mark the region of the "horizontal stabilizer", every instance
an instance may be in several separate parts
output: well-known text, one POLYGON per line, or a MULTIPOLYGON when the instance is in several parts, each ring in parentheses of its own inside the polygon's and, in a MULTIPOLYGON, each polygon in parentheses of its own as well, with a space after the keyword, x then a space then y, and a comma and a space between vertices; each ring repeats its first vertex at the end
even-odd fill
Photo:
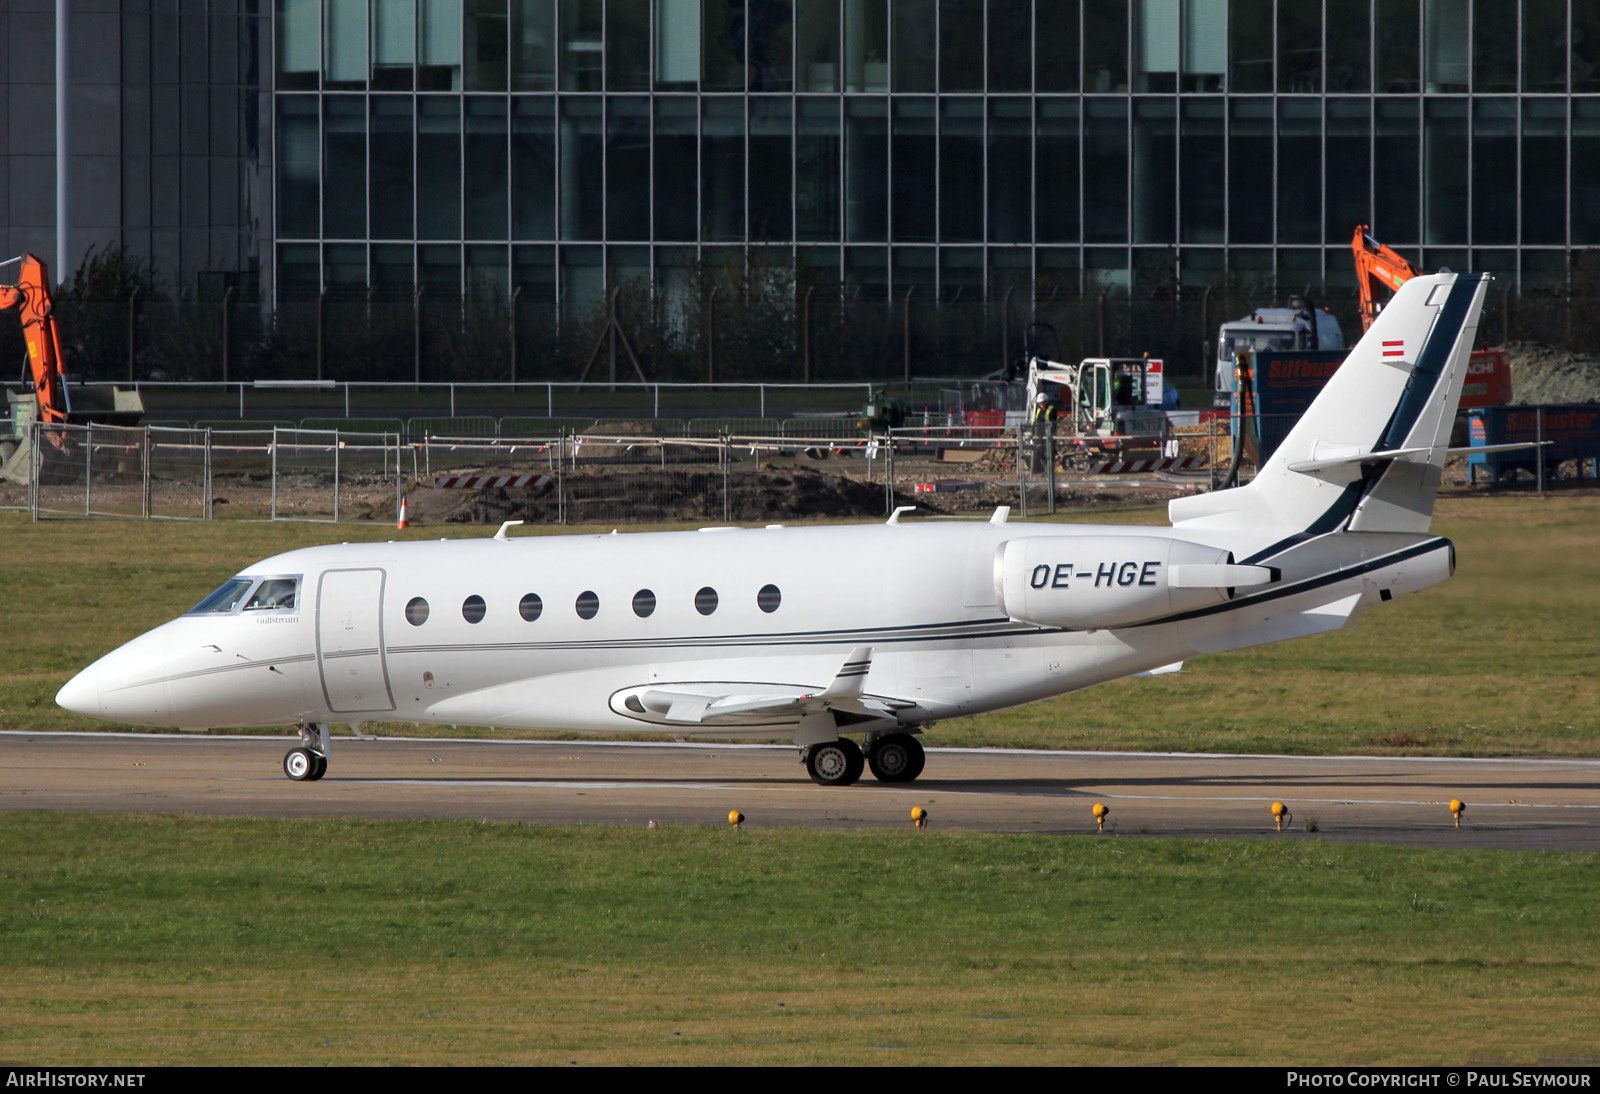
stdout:
POLYGON ((1377 451, 1360 452, 1336 457, 1293 462, 1287 465, 1288 470, 1301 473, 1313 473, 1335 468, 1350 467, 1418 456, 1428 456, 1433 450, 1430 446, 1377 451))
POLYGON ((1170 586, 1176 588, 1232 588, 1265 585, 1278 580, 1280 572, 1277 568, 1257 565, 1205 564, 1181 564, 1170 566, 1168 581, 1170 586))
POLYGON ((1181 672, 1184 662, 1179 661, 1142 672, 1133 674, 1134 677, 1147 677, 1160 675, 1173 674, 1181 672))

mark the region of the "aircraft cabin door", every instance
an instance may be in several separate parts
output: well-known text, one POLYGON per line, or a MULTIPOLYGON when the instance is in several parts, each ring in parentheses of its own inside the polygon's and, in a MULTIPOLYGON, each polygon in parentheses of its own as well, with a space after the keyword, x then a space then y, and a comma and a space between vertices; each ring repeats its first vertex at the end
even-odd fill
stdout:
POLYGON ((337 713, 387 712, 395 709, 387 677, 381 612, 386 571, 377 568, 326 571, 320 576, 318 588, 317 652, 323 690, 330 711, 337 713))

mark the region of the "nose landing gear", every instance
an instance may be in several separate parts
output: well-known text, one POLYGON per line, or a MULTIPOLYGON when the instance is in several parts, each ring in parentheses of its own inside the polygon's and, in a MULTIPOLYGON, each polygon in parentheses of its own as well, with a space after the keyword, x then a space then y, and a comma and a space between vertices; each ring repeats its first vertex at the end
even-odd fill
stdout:
POLYGON ((320 780, 326 773, 328 765, 328 747, 329 729, 327 724, 314 725, 304 724, 300 726, 302 745, 288 751, 284 757, 282 766, 285 774, 289 779, 299 782, 310 782, 320 780))

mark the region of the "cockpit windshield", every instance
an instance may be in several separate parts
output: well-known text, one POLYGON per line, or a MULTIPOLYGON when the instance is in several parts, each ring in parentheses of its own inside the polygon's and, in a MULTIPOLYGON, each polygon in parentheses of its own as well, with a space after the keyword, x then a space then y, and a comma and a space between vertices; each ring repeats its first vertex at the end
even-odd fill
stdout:
POLYGON ((230 613, 236 609, 254 584, 254 579, 249 578, 235 577, 228 581, 190 610, 187 614, 230 613))
POLYGON ((298 578, 293 577, 265 578, 244 606, 244 611, 271 610, 293 610, 296 606, 298 583, 298 578))

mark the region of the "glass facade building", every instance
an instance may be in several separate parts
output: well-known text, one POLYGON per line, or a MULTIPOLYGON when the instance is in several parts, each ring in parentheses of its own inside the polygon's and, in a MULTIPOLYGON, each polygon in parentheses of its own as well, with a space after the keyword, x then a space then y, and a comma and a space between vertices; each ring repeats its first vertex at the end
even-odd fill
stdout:
POLYGON ((1281 284, 1354 282, 1348 242, 1357 223, 1426 266, 1490 270, 1525 282, 1563 275, 1571 249, 1600 246, 1600 0, 272 0, 273 272, 279 298, 348 286, 510 293, 586 309, 613 283, 642 280, 669 294, 695 262, 787 262, 868 298, 910 289, 949 300, 1047 281, 1128 287, 1205 286, 1242 273, 1281 284))

